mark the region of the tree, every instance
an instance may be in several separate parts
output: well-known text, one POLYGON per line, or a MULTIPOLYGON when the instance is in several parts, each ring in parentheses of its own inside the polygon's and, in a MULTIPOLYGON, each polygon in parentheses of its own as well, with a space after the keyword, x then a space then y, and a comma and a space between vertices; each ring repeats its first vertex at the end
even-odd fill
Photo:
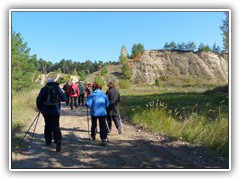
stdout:
POLYGON ((211 51, 211 48, 207 45, 202 44, 204 43, 200 43, 198 50, 199 51, 207 52, 211 51))
POLYGON ((119 60, 122 64, 122 61, 127 60, 128 56, 128 53, 125 46, 123 45, 121 48, 120 57, 119 55, 119 60))
POLYGON ((32 78, 37 70, 36 63, 37 65, 36 55, 31 56, 29 55, 30 49, 27 45, 27 42, 23 42, 23 38, 22 38, 20 33, 18 33, 12 32, 11 52, 12 58, 12 88, 13 92, 18 92, 23 90, 32 86, 32 78))
POLYGON ((223 47, 225 52, 228 52, 229 42, 229 16, 228 12, 224 12, 225 16, 225 19, 222 20, 222 24, 223 23, 220 27, 221 31, 222 31, 223 43, 223 47))
POLYGON ((144 50, 145 50, 143 45, 139 43, 138 44, 134 44, 132 48, 132 52, 131 57, 135 59, 136 59, 137 56, 139 59, 139 55, 140 56, 143 54, 144 50))
POLYGON ((216 42, 215 42, 212 47, 211 51, 214 53, 219 54, 221 53, 221 51, 220 47, 216 45, 216 42))

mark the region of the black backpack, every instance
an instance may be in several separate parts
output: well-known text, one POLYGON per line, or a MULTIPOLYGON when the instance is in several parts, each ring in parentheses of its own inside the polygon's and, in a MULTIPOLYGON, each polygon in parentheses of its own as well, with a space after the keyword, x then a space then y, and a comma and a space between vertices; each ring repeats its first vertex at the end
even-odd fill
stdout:
POLYGON ((59 92, 57 88, 50 85, 46 85, 47 89, 47 98, 45 102, 43 103, 48 106, 53 106, 58 105, 60 101, 59 92))
POLYGON ((78 92, 77 91, 72 85, 71 87, 72 95, 74 95, 78 92))

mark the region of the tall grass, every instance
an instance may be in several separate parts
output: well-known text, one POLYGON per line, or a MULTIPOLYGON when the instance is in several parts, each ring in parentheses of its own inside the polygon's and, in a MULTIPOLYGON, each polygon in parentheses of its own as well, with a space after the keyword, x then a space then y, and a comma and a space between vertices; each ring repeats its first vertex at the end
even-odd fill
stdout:
POLYGON ((17 143, 23 134, 23 130, 24 130, 28 127, 29 123, 33 120, 33 118, 36 114, 36 98, 39 92, 39 89, 35 89, 33 90, 22 92, 18 94, 14 94, 12 97, 12 102, 11 121, 11 127, 12 141, 12 145, 13 147, 17 145, 17 143))
POLYGON ((224 87, 218 88, 209 91, 197 92, 172 92, 152 94, 148 93, 142 94, 140 90, 139 96, 136 88, 135 90, 135 94, 127 94, 122 96, 121 106, 121 114, 137 124, 140 124, 152 131, 159 132, 160 134, 164 134, 176 139, 193 143, 201 144, 214 150, 222 155, 227 156, 228 154, 229 141, 228 139, 229 127, 228 112, 229 114, 228 105, 228 86, 224 87))

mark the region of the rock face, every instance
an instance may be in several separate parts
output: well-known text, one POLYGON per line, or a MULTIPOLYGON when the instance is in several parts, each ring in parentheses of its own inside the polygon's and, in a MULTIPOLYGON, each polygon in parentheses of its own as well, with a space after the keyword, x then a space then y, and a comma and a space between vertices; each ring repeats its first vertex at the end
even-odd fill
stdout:
POLYGON ((154 84, 156 79, 168 79, 185 77, 190 76, 194 78, 203 78, 209 80, 216 80, 222 83, 228 82, 228 55, 218 55, 213 53, 207 52, 190 52, 162 50, 146 50, 139 61, 132 64, 132 72, 133 72, 131 80, 135 83, 141 82, 145 82, 149 84, 154 84))

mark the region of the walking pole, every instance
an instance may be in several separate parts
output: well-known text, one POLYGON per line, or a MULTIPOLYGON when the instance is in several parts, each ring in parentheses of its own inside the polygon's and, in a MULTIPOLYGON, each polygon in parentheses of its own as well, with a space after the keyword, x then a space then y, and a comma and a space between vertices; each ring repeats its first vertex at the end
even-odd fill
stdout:
POLYGON ((120 114, 119 115, 120 124, 121 126, 123 131, 124 131, 122 123, 122 120, 120 114))
POLYGON ((20 142, 20 144, 18 145, 22 145, 21 144, 29 131, 34 123, 39 117, 40 115, 40 110, 39 112, 35 118, 27 131, 26 131, 24 136, 20 142))
POLYGON ((32 137, 30 141, 29 148, 30 149, 32 143, 35 133, 36 127, 39 119, 39 115, 36 121, 35 126, 33 132, 32 137))
POLYGON ((91 138, 90 137, 89 124, 89 117, 88 106, 87 108, 87 119, 88 129, 89 143, 90 143, 91 138))

